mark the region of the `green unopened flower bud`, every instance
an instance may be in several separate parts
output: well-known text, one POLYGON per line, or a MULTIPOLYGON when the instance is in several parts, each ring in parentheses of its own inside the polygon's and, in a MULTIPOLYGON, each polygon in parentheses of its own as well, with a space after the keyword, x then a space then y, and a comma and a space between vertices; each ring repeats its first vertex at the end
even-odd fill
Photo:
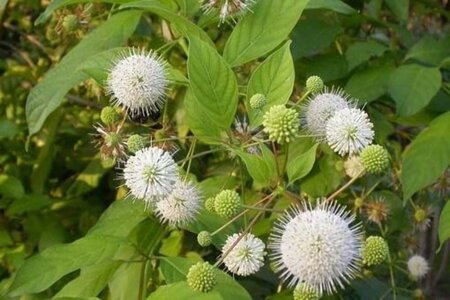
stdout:
POLYGON ((212 290, 217 283, 217 281, 213 266, 206 262, 199 262, 192 266, 191 266, 186 277, 188 285, 194 290, 200 292, 208 292, 212 290))
POLYGON ((142 149, 146 147, 147 143, 147 140, 143 137, 137 134, 134 134, 129 137, 127 141, 127 146, 130 152, 135 153, 142 149))
POLYGON ((354 202, 354 206, 357 208, 362 208, 364 203, 364 199, 359 197, 355 199, 354 202))
POLYGON ((116 109, 110 106, 106 106, 101 110, 100 117, 101 121, 106 125, 109 126, 117 122, 120 118, 119 114, 117 113, 116 109))
POLYGON ((253 109, 259 109, 263 107, 266 104, 267 100, 265 96, 266 95, 260 94, 256 94, 252 96, 250 100, 250 107, 253 109))
POLYGON ((317 291, 316 291, 311 287, 305 284, 301 283, 295 288, 293 296, 294 300, 317 300, 321 297, 320 296, 317 291))
POLYGON ((239 212, 241 208, 241 200, 239 194, 234 191, 230 190, 224 190, 218 194, 215 198, 214 205, 214 209, 216 213, 220 216, 224 218, 231 218, 239 212))
POLYGON ((105 137, 105 144, 109 147, 114 147, 120 144, 122 140, 122 139, 121 135, 113 132, 112 133, 108 133, 105 137))
POLYGON ((285 107, 284 105, 275 105, 270 108, 263 116, 263 124, 264 128, 263 131, 269 134, 269 138, 273 141, 280 143, 278 144, 288 143, 294 138, 296 137, 299 130, 299 115, 297 111, 293 109, 285 107))
POLYGON ((417 223, 420 223, 427 219, 428 215, 427 211, 425 209, 421 208, 417 208, 414 213, 414 218, 417 223))
POLYGON ((212 238, 211 234, 207 231, 201 231, 197 236, 197 240, 200 246, 205 247, 210 246, 212 242, 212 238))
POLYGON ((364 244, 362 252, 362 256, 364 264, 368 265, 368 266, 380 264, 385 261, 387 257, 389 252, 389 248, 387 243, 382 237, 378 236, 371 236, 366 239, 364 244))
POLYGON ((309 92, 314 93, 318 93, 323 90, 324 84, 322 80, 319 76, 310 76, 306 81, 306 88, 309 92))
POLYGON ((66 16, 65 16, 62 23, 62 27, 63 27, 65 31, 72 31, 77 29, 80 23, 76 15, 71 14, 66 16))
POLYGON ((213 213, 215 212, 215 197, 209 197, 211 198, 207 198, 204 203, 205 207, 206 210, 213 213))
POLYGON ((360 158, 361 162, 365 169, 369 173, 377 174, 381 173, 387 169, 389 165, 389 154, 385 148, 379 145, 370 145, 363 149, 360 154, 360 158))

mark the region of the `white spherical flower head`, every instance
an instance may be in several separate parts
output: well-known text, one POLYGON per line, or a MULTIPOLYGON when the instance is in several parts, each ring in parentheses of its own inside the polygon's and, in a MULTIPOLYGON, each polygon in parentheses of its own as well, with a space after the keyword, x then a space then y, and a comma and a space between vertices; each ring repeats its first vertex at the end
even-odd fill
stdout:
POLYGON ((238 243, 237 241, 241 236, 241 234, 234 234, 228 237, 225 244, 222 249, 222 254, 226 255, 223 261, 228 270, 233 273, 242 276, 247 276, 256 273, 264 264, 264 253, 265 246, 263 242, 252 234, 248 232, 238 243))
POLYGON ((326 134, 326 122, 332 117, 336 111, 346 108, 354 107, 354 104, 349 99, 351 98, 341 89, 330 89, 325 88, 323 92, 313 95, 303 107, 303 115, 302 120, 307 130, 318 139, 321 140, 325 138, 326 134))
POLYGON ((178 182, 179 178, 177 170, 177 166, 170 153, 156 147, 148 147, 137 151, 135 155, 129 157, 125 163, 123 171, 123 177, 125 180, 125 184, 130 190, 130 194, 136 198, 144 200, 150 203, 155 201, 162 197, 167 196, 172 190, 174 185, 178 182))
POLYGON ((167 81, 165 73, 165 62, 152 52, 140 51, 134 49, 117 61, 111 70, 107 82, 107 93, 112 96, 112 100, 117 106, 122 106, 126 109, 133 115, 139 114, 147 116, 153 112, 158 112, 164 103, 164 98, 167 86, 167 81))
POLYGON ((360 224, 354 224, 354 216, 337 204, 327 204, 323 202, 313 208, 305 203, 302 208, 296 207, 289 212, 278 222, 269 239, 269 248, 272 252, 271 257, 276 271, 280 273, 280 278, 292 287, 300 283, 306 284, 319 292, 333 293, 339 287, 343 287, 345 283, 354 277, 361 263, 362 232, 360 224))
POLYGON ((357 154, 367 146, 371 144, 374 137, 373 125, 365 112, 356 108, 346 108, 335 112, 334 116, 328 120, 326 127, 326 136, 329 146, 336 152, 341 155, 349 154, 350 155, 357 154))
POLYGON ((408 270, 414 279, 419 279, 423 277, 428 273, 429 269, 429 265, 425 258, 419 255, 412 255, 414 256, 410 257, 407 263, 408 270))
POLYGON ((199 190, 191 183, 179 181, 175 186, 172 191, 168 196, 163 198, 158 202, 156 204, 156 213, 162 222, 166 222, 173 226, 181 226, 189 223, 195 219, 201 207, 201 199, 199 190))

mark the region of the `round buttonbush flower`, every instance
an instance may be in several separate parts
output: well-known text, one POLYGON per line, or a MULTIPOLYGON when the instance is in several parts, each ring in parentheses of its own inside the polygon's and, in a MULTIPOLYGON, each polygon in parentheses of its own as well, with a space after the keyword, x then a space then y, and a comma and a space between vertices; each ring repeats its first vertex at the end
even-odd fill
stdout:
POLYGON ((203 247, 207 247, 207 246, 211 245, 212 241, 212 237, 210 233, 207 231, 201 231, 197 236, 197 240, 199 245, 203 247))
POLYGON ((419 255, 412 255, 414 256, 410 257, 407 263, 408 270, 413 278, 417 280, 423 277, 428 273, 429 269, 429 265, 425 258, 419 255))
POLYGON ((119 121, 120 117, 121 116, 117 113, 116 108, 110 106, 106 106, 101 110, 100 117, 101 120, 105 125, 110 126, 119 121))
POLYGON ((222 249, 222 255, 226 255, 223 260, 224 263, 230 272, 242 276, 247 276, 256 273, 264 264, 264 252, 265 246, 263 242, 252 234, 248 233, 237 242, 241 234, 234 234, 228 237, 222 249))
POLYGON ((319 140, 323 140, 326 135, 326 125, 328 120, 333 116, 336 111, 346 108, 349 108, 353 106, 349 101, 349 97, 342 89, 334 89, 330 90, 326 89, 322 92, 314 95, 307 100, 306 104, 302 108, 303 112, 302 123, 310 134, 315 136, 319 140))
POLYGON ((311 76, 307 78, 306 83, 306 90, 312 93, 317 93, 321 92, 324 87, 324 84, 322 80, 319 76, 311 76))
POLYGON ((179 226, 184 225, 194 220, 198 213, 201 207, 201 199, 199 191, 192 183, 179 181, 173 188, 172 192, 167 196, 160 199, 156 204, 156 213, 161 220, 168 223, 173 226, 179 226))
POLYGON ((135 155, 130 156, 125 163, 123 171, 123 177, 125 180, 125 184, 130 190, 130 194, 136 198, 144 200, 150 203, 162 197, 168 196, 172 190, 174 185, 178 182, 179 178, 176 164, 170 153, 156 147, 148 147, 138 151, 135 155))
POLYGON ((269 238, 269 248, 271 252, 271 259, 276 271, 280 273, 281 279, 291 286, 303 283, 309 286, 319 293, 333 293, 339 287, 343 287, 345 283, 354 277, 359 268, 361 261, 362 233, 360 224, 354 224, 355 218, 341 206, 335 203, 328 204, 322 201, 314 208, 309 204, 304 203, 303 208, 295 207, 283 216, 275 226, 269 238))
POLYGON ((295 288, 293 295, 294 300, 318 300, 320 299, 320 295, 311 287, 305 284, 301 283, 295 288))
POLYGON ((326 126, 326 136, 329 146, 336 152, 341 155, 349 154, 350 155, 356 154, 366 147, 371 144, 374 137, 373 125, 369 119, 368 115, 362 110, 354 108, 345 108, 335 112, 334 116, 329 119, 326 126))
POLYGON ((385 261, 387 257, 389 252, 389 248, 387 243, 382 237, 378 236, 370 236, 365 240, 362 252, 362 256, 364 264, 368 266, 376 265, 380 264, 385 261))
POLYGON ((221 22, 223 22, 230 16, 240 15, 245 13, 245 12, 250 10, 250 6, 254 3, 254 0, 204 0, 202 6, 203 10, 207 13, 218 12, 221 22))
POLYGON ((344 163, 344 168, 345 172, 349 177, 354 178, 361 175, 365 170, 364 167, 361 162, 360 158, 357 156, 350 156, 344 163))
POLYGON ((208 292, 212 290, 217 284, 217 279, 215 273, 214 267, 209 264, 210 263, 204 262, 199 262, 192 266, 191 266, 186 277, 188 285, 194 290, 200 292, 208 292))
POLYGON ((253 109, 260 109, 266 104, 267 100, 265 96, 266 95, 260 94, 254 94, 250 99, 250 107, 253 109))
POLYGON ((224 218, 231 218, 239 212, 241 208, 241 200, 239 195, 237 192, 230 190, 225 190, 216 195, 214 202, 214 211, 220 216, 224 218))
POLYGON ((116 62, 110 71, 107 83, 107 93, 111 95, 114 104, 124 107, 132 116, 137 115, 141 115, 148 116, 159 111, 164 103, 164 98, 168 82, 165 73, 166 63, 153 52, 148 52, 141 50, 132 49, 128 53, 124 53, 120 59, 116 62))
POLYGON ((263 131, 269 134, 269 138, 273 141, 280 143, 278 144, 288 143, 294 138, 296 137, 299 130, 299 115, 297 111, 291 108, 288 108, 283 105, 275 105, 270 108, 263 116, 263 131))
POLYGON ((210 197, 206 199, 204 203, 205 209, 210 212, 214 213, 215 211, 215 197, 210 197))
POLYGON ((383 147, 379 145, 369 145, 362 150, 360 154, 360 159, 366 171, 373 174, 379 174, 386 170, 389 166, 389 154, 387 150, 383 147))

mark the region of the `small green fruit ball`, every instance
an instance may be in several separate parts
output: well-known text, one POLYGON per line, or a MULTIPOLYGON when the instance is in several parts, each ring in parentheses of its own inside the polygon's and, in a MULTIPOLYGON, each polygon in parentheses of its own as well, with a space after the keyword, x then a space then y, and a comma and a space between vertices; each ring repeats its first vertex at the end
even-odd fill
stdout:
POLYGON ((102 122, 106 125, 109 126, 117 122, 120 118, 120 117, 115 108, 110 106, 105 106, 101 111, 100 117, 102 122))
POLYGON ((122 138, 120 134, 112 132, 113 133, 108 133, 105 137, 105 144, 109 147, 114 147, 120 144, 122 140, 122 138))
POLYGON ((427 211, 425 209, 421 208, 417 208, 414 213, 414 218, 417 223, 421 223, 427 219, 428 215, 427 211))
POLYGON ((269 138, 273 141, 275 141, 280 144, 288 143, 297 136, 299 129, 299 115, 297 111, 293 109, 285 107, 284 105, 275 105, 270 108, 263 116, 263 124, 264 128, 263 131, 269 134, 269 138))
POLYGON ((147 140, 143 137, 137 134, 134 134, 129 137, 127 141, 127 146, 130 152, 135 153, 142 149, 146 147, 147 143, 147 140))
POLYGON ((318 300, 320 297, 320 295, 311 287, 305 284, 300 283, 296 288, 293 295, 294 296, 294 300, 318 300))
POLYGON ((204 247, 208 247, 212 242, 212 238, 211 234, 207 231, 201 231, 197 236, 197 240, 200 246, 204 247))
POLYGON ((319 76, 311 76, 307 78, 306 83, 306 90, 312 93, 317 93, 321 92, 324 87, 324 84, 322 80, 319 76))
POLYGON ((362 208, 364 204, 364 199, 360 197, 357 197, 354 201, 354 206, 357 208, 362 208))
POLYGON ((217 283, 217 281, 213 266, 212 266, 207 262, 198 262, 198 263, 190 267, 187 276, 187 282, 190 287, 195 291, 202 292, 208 292, 212 290, 217 283))
POLYGON ((360 154, 360 158, 361 162, 365 169, 369 173, 376 174, 380 174, 388 168, 389 164, 389 154, 387 150, 383 147, 379 145, 370 145, 363 149, 360 154))
POLYGON ((210 212, 214 213, 215 211, 215 197, 209 197, 211 198, 207 198, 204 203, 205 209, 210 212))
POLYGON ((380 264, 385 261, 388 255, 389 249, 387 242, 383 238, 379 236, 369 236, 366 240, 363 247, 362 254, 363 261, 367 266, 376 265, 380 264))
POLYGON ((241 200, 239 195, 237 192, 230 190, 224 190, 216 195, 214 203, 214 209, 217 214, 222 217, 227 219, 232 217, 236 215, 240 211, 241 207, 241 200))
POLYGON ((72 31, 77 29, 80 23, 76 15, 70 14, 63 18, 62 25, 63 29, 67 31, 72 31))
POLYGON ((267 102, 265 95, 261 94, 256 94, 252 96, 250 100, 250 107, 253 109, 259 109, 263 107, 267 102))

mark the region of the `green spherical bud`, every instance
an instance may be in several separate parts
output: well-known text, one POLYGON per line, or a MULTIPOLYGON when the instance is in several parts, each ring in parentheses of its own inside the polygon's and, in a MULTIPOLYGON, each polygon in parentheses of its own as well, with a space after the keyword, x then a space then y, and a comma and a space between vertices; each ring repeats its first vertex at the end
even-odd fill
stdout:
POLYGON ((106 125, 109 126, 117 122, 120 118, 119 114, 117 113, 116 109, 110 106, 106 106, 101 110, 100 117, 101 121, 106 125))
POLYGON ((146 147, 147 143, 147 140, 143 137, 137 134, 134 134, 129 137, 127 141, 127 146, 130 152, 135 153, 142 149, 146 147))
POLYGON ((105 137, 105 144, 109 147, 114 147, 120 144, 122 140, 122 139, 121 135, 113 132, 112 133, 108 133, 105 137))
POLYGON ((319 76, 310 76, 306 81, 306 90, 312 93, 318 93, 323 90, 324 84, 322 80, 319 76))
POLYGON ((299 129, 299 115, 297 111, 293 109, 285 107, 284 105, 275 105, 270 108, 263 116, 263 124, 264 128, 263 131, 269 134, 269 138, 273 141, 280 143, 278 144, 288 143, 297 136, 299 129))
POLYGON ((80 23, 76 15, 71 14, 64 17, 62 23, 62 27, 63 27, 65 31, 72 31, 77 29, 80 23))
POLYGON ((253 109, 259 109, 263 107, 266 104, 267 100, 265 96, 266 95, 260 94, 256 94, 252 96, 250 100, 250 107, 253 109))
POLYGON ((210 212, 214 213, 215 211, 215 197, 209 197, 211 198, 207 198, 204 203, 205 209, 210 212))
POLYGON ((365 241, 362 251, 362 256, 364 264, 368 265, 368 266, 380 264, 385 261, 387 257, 389 252, 389 248, 387 243, 382 237, 378 236, 369 236, 365 241))
POLYGON ((316 291, 311 287, 305 284, 300 283, 296 288, 293 295, 294 300, 317 300, 321 297, 320 296, 317 291, 316 291))
POLYGON ((212 238, 211 234, 207 231, 201 231, 197 236, 197 240, 200 246, 205 247, 210 246, 212 242, 212 238))
POLYGON ((363 149, 360 154, 360 158, 361 162, 365 169, 369 173, 377 174, 381 173, 387 169, 389 165, 389 154, 387 150, 383 147, 379 145, 370 145, 363 149))
POLYGON ((417 208, 414 214, 415 221, 418 223, 420 223, 427 219, 428 215, 428 214, 426 210, 422 208, 417 208))
POLYGON ((206 262, 199 262, 192 266, 191 266, 186 277, 188 285, 195 291, 202 292, 208 292, 212 290, 217 283, 217 281, 213 266, 206 262))
POLYGON ((354 206, 357 208, 362 208, 364 203, 364 199, 363 199, 359 197, 355 199, 354 202, 354 206))
POLYGON ((240 211, 241 207, 241 200, 239 195, 237 192, 230 190, 224 190, 218 194, 215 198, 214 205, 214 209, 216 213, 220 216, 224 218, 230 218, 236 215, 240 211))

